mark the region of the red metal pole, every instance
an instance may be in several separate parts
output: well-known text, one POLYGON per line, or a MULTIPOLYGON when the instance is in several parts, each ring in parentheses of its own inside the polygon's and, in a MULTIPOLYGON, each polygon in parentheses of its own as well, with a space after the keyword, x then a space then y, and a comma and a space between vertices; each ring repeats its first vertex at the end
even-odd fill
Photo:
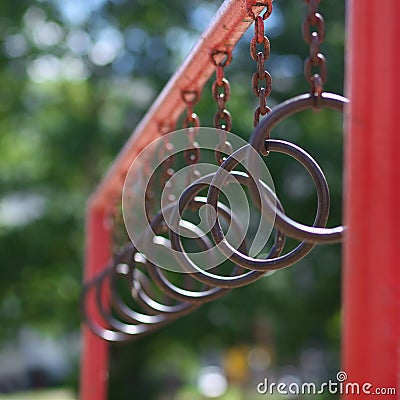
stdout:
MULTIPOLYGON (((87 327, 83 326, 83 348, 81 362, 81 375, 80 400, 106 400, 107 396, 108 380, 108 343, 94 335, 87 327)), ((111 239, 110 228, 106 222, 107 214, 103 209, 98 209, 90 205, 87 216, 87 235, 85 269, 85 281, 89 280, 100 272, 108 262, 111 256, 111 239)), ((93 296, 89 296, 87 305, 88 315, 94 318, 97 314, 93 296)))
MULTIPOLYGON (((400 0, 386 0, 373 5, 365 1, 351 0, 348 5, 347 92, 351 103, 346 117, 345 152, 345 182, 344 191, 346 234, 344 247, 343 296, 344 315, 343 326, 343 369, 348 375, 348 382, 372 383, 371 393, 378 394, 376 388, 395 387, 399 396, 400 350, 400 123, 400 54, 399 50, 400 24, 398 18, 400 14, 400 0)), ((360 395, 344 394, 344 400, 361 399, 360 395)), ((390 395, 384 399, 397 397, 390 395)))

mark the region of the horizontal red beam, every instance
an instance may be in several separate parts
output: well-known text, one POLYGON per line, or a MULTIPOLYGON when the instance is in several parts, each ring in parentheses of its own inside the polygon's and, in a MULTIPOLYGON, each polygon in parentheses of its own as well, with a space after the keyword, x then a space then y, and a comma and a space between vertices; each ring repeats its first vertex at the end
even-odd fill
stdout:
MULTIPOLYGON (((187 90, 200 92, 212 74, 215 68, 210 59, 211 50, 232 50, 239 39, 252 23, 252 19, 246 15, 246 0, 226 0, 218 11, 208 27, 202 34, 199 39, 186 58, 182 65, 175 73, 139 124, 116 159, 114 163, 93 194, 90 201, 93 207, 110 207, 110 199, 117 199, 121 194, 124 180, 132 162, 139 153, 150 143, 160 135, 160 125, 164 125, 174 127, 176 121, 185 108, 185 104, 182 98, 182 92, 187 90)), ((262 11, 264 7, 254 7, 253 10, 256 16, 262 11)))

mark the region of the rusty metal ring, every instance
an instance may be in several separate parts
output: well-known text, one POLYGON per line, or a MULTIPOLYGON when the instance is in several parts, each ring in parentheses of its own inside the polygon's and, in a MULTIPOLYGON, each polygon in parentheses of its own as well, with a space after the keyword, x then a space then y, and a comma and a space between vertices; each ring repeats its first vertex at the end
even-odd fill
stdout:
MULTIPOLYGON (((111 292, 110 299, 110 304, 104 304, 103 295, 103 290, 106 286, 106 284, 111 284, 113 276, 109 274, 104 274, 96 285, 96 303, 99 313, 106 323, 107 327, 114 329, 119 332, 131 335, 137 335, 140 331, 141 325, 148 326, 150 331, 165 324, 173 319, 190 311, 187 307, 181 307, 179 311, 173 312, 167 314, 165 313, 157 315, 148 315, 136 312, 130 309, 132 311, 128 314, 122 313, 118 313, 122 320, 127 320, 131 323, 128 323, 119 319, 114 316, 112 311, 114 307, 110 308, 110 305, 114 305, 117 300, 115 292, 111 292)), ((120 311, 123 303, 117 303, 116 312, 120 311)))
MULTIPOLYGON (((311 94, 304 94, 285 101, 273 109, 260 123, 255 129, 249 140, 249 144, 254 147, 257 151, 265 155, 268 154, 268 149, 269 145, 264 141, 270 137, 270 132, 277 123, 289 116, 304 110, 315 107, 315 97, 311 94)), ((290 236, 299 240, 308 241, 314 243, 335 243, 341 241, 344 230, 344 226, 339 226, 332 228, 318 228, 315 224, 311 227, 294 221, 285 215, 282 214, 277 210, 275 222, 276 226, 284 231, 290 236)), ((319 96, 319 109, 326 108, 343 112, 345 104, 348 104, 348 100, 340 95, 329 93, 321 93, 319 96)), ((268 205, 266 200, 265 205, 270 208, 273 205, 268 205)), ((249 160, 250 166, 252 161, 249 160)))
MULTIPOLYGON (((277 269, 270 265, 266 268, 260 268, 245 272, 239 275, 229 276, 221 276, 211 272, 200 268, 189 258, 184 249, 181 240, 181 236, 174 230, 170 230, 171 247, 176 251, 175 255, 179 264, 184 270, 192 275, 196 279, 205 284, 226 288, 235 288, 244 286, 255 281, 264 276, 266 271, 277 269)), ((188 187, 181 195, 179 199, 179 212, 174 213, 176 220, 172 222, 172 226, 179 226, 179 218, 201 190, 209 186, 215 174, 210 174, 199 179, 188 187)), ((281 232, 276 230, 274 243, 267 257, 275 258, 280 255, 284 247, 286 236, 281 232)), ((241 172, 234 172, 228 176, 231 179, 249 187, 256 185, 251 177, 241 172)), ((218 212, 226 217, 231 218, 231 222, 238 224, 232 217, 229 208, 217 202, 218 212)), ((270 196, 275 196, 269 187, 265 186, 264 189, 269 191, 270 196)), ((276 199, 278 208, 283 212, 283 209, 278 199, 276 199)), ((239 245, 238 252, 244 254, 243 249, 239 245)), ((240 265, 245 268, 249 269, 246 265, 240 265)))
MULTIPOLYGON (((158 312, 165 313, 169 313, 177 311, 183 305, 191 304, 187 307, 192 310, 198 307, 197 306, 192 303, 188 302, 179 302, 174 305, 167 305, 155 300, 147 292, 144 288, 144 283, 147 281, 148 284, 155 285, 151 280, 144 272, 139 269, 135 269, 131 277, 133 286, 132 287, 132 293, 135 300, 139 302, 144 306, 149 308, 158 312)), ((176 301, 170 297, 168 297, 163 293, 167 298, 171 300, 176 301)))
MULTIPOLYGON (((141 308, 145 309, 148 314, 139 313, 131 309, 120 296, 118 291, 115 286, 115 280, 122 277, 117 272, 115 267, 110 278, 111 302, 113 309, 119 316, 132 322, 155 323, 160 322, 160 319, 167 317, 182 315, 193 308, 191 303, 164 304, 166 299, 163 299, 163 303, 155 299, 155 294, 153 288, 155 285, 151 281, 138 266, 138 262, 128 264, 128 269, 122 278, 126 279, 132 296, 135 301, 141 308)), ((170 298, 166 300, 174 300, 170 298)))
MULTIPOLYGON (((147 264, 147 270, 151 278, 164 293, 173 298, 182 301, 188 301, 196 303, 203 303, 220 297, 226 293, 228 289, 217 287, 211 287, 198 291, 194 291, 181 288, 169 281, 161 269, 161 268, 148 261, 147 264)), ((169 204, 154 217, 150 225, 151 229, 156 233, 160 230, 165 222, 164 220, 164 216, 168 210, 176 206, 176 202, 169 204)), ((191 206, 198 209, 205 204, 197 199, 193 199, 191 206)), ((188 274, 192 279, 194 274, 188 274)), ((237 268, 233 270, 236 272, 237 268)))
MULTIPOLYGON (((132 334, 129 334, 109 329, 107 323, 103 320, 100 322, 98 318, 94 319, 90 317, 87 309, 89 301, 89 295, 93 295, 92 292, 102 280, 104 276, 108 274, 115 264, 114 262, 107 267, 97 276, 89 282, 85 283, 81 294, 80 305, 83 319, 91 331, 98 336, 107 341, 114 342, 124 342, 132 340, 149 332, 152 330, 151 325, 141 324, 136 325, 135 329, 132 330, 132 334)), ((95 299, 93 299, 94 305, 96 305, 95 299)), ((98 310, 96 314, 99 314, 98 310)))
MULTIPOLYGON (((279 122, 288 117, 299 112, 312 108, 314 103, 313 96, 308 93, 290 99, 278 105, 270 112, 254 130, 249 140, 249 144, 262 154, 267 156, 268 152, 265 148, 264 140, 270 138, 270 132, 279 122)), ((326 108, 343 112, 344 108, 344 105, 348 104, 348 100, 344 97, 336 94, 323 92, 325 93, 321 93, 321 108, 326 108)))
MULTIPOLYGON (((148 296, 141 283, 145 276, 141 276, 139 281, 137 274, 132 274, 132 286, 134 286, 137 293, 143 292, 141 297, 147 307, 156 312, 148 315, 134 311, 127 306, 121 299, 113 286, 113 280, 118 265, 123 264, 127 265, 131 274, 134 270, 135 273, 140 272, 134 265, 134 255, 136 250, 132 243, 127 243, 114 258, 112 262, 96 277, 85 285, 82 293, 81 302, 83 316, 89 328, 97 335, 108 341, 117 342, 123 342, 131 340, 148 333, 164 324, 190 312, 197 308, 198 304, 188 302, 182 303, 172 306, 168 306, 158 303, 148 296), (135 324, 128 324, 115 318, 111 312, 104 305, 103 286, 107 278, 110 279, 110 283, 111 293, 110 300, 114 310, 123 318, 135 324), (90 319, 86 311, 87 301, 91 290, 95 290, 95 305, 98 307, 97 311, 102 320, 102 323, 90 319), (117 330, 109 329, 110 327, 117 330)), ((210 240, 195 226, 193 227, 198 230, 197 236, 205 248, 209 248, 211 244, 210 240)))
MULTIPOLYGON (((114 260, 114 268, 111 269, 111 273, 104 274, 96 285, 96 299, 99 312, 101 316, 107 323, 107 325, 121 332, 129 334, 135 334, 137 327, 140 323, 148 324, 155 328, 192 311, 197 305, 189 302, 181 303, 174 306, 165 306, 158 310, 158 315, 148 315, 136 312, 129 308, 126 304, 119 296, 114 284, 116 268, 118 263, 114 260), (119 319, 115 318, 109 307, 105 307, 102 300, 102 289, 107 278, 110 280, 111 298, 111 304, 114 305, 113 309, 119 314, 122 319, 135 323, 127 323, 119 319)), ((191 230, 191 234, 196 230, 196 240, 199 241, 202 248, 205 249, 211 248, 212 244, 208 237, 196 226, 190 226, 186 224, 182 229, 191 230)), ((135 278, 133 272, 138 272, 134 268, 132 256, 130 262, 126 264, 128 267, 127 276, 132 275, 134 287, 138 284, 137 273, 135 278)), ((148 301, 147 305, 153 304, 153 302, 148 301)))
MULTIPOLYGON (((110 274, 110 279, 111 305, 113 309, 121 318, 128 319, 129 322, 146 322, 153 323, 158 322, 159 318, 156 314, 159 312, 164 313, 168 313, 182 310, 182 305, 178 304, 172 306, 159 303, 154 299, 155 295, 154 286, 148 278, 138 269, 139 262, 135 257, 137 253, 127 262, 122 265, 115 264, 110 274), (137 305, 146 312, 149 313, 144 315, 135 311, 129 307, 120 295, 116 285, 116 280, 125 280, 132 297, 137 305)), ((97 302, 100 303, 99 299, 97 302)))
MULTIPOLYGON (((186 303, 170 304, 174 300, 165 296, 162 301, 157 299, 154 290, 155 286, 152 282, 138 266, 139 262, 134 264, 129 266, 129 270, 126 276, 127 284, 130 289, 130 291, 132 298, 139 307, 149 315, 166 314, 177 312, 181 310, 186 303)), ((136 320, 136 312, 130 308, 120 296, 119 291, 112 287, 119 276, 111 276, 110 286, 112 293, 112 298, 111 298, 113 309, 121 318, 125 318, 133 322, 136 320)), ((116 271, 113 272, 116 275, 116 271)))
MULTIPOLYGON (((311 251, 315 244, 302 241, 295 249, 284 255, 275 258, 267 259, 257 259, 246 255, 236 250, 226 239, 217 217, 213 222, 209 217, 209 221, 212 225, 211 233, 221 252, 230 258, 231 260, 244 268, 259 270, 278 269, 287 267, 292 265, 301 259, 311 251)), ((319 201, 316 216, 314 222, 314 226, 325 226, 328 219, 329 209, 329 190, 324 176, 317 163, 305 152, 298 147, 289 142, 271 140, 267 140, 269 151, 281 151, 285 147, 285 153, 299 160, 307 170, 312 177, 316 186, 319 201)), ((215 174, 208 191, 207 202, 215 209, 219 197, 220 189, 229 175, 225 172, 230 172, 242 161, 247 159, 249 155, 250 144, 239 149, 226 159, 219 169, 215 174)), ((257 185, 256 191, 250 187, 250 194, 257 204, 258 199, 264 202, 268 198, 267 207, 262 208, 263 214, 273 222, 276 213, 282 214, 278 207, 271 207, 270 203, 272 199, 268 196, 263 195, 265 192, 262 185, 254 179, 257 185)), ((287 233, 282 228, 275 223, 275 227, 280 231, 287 233)))
MULTIPOLYGON (((196 240, 199 242, 201 249, 206 250, 212 248, 212 242, 204 233, 200 228, 186 221, 183 221, 182 228, 195 235, 196 240)), ((132 292, 135 293, 135 299, 148 299, 147 294, 143 290, 145 286, 142 283, 143 279, 137 279, 145 275, 140 275, 140 271, 137 267, 131 275, 132 280, 131 285, 132 292), (135 276, 139 273, 139 277, 135 276)), ((151 300, 152 307, 158 311, 165 312, 180 311, 176 309, 177 306, 166 305, 158 303, 158 304, 151 300)), ((145 257, 141 257, 145 271, 149 269, 148 261, 145 257)), ((194 279, 190 279, 186 284, 185 289, 192 289, 193 280, 194 279)), ((168 205, 163 211, 167 213, 169 209, 173 208, 176 202, 172 205, 168 205)), ((216 261, 212 258, 210 258, 209 262, 213 263, 216 261)), ((197 206, 201 206, 201 204, 197 204, 194 208, 197 206)), ((151 282, 149 278, 149 283, 151 282)))
POLYGON ((147 323, 142 323, 135 325, 131 325, 131 328, 129 332, 122 332, 117 329, 116 331, 109 329, 109 322, 107 318, 105 318, 101 309, 103 300, 103 294, 101 290, 101 286, 104 279, 112 273, 116 266, 122 263, 130 263, 130 259, 132 259, 133 255, 136 250, 132 244, 128 242, 118 253, 113 260, 102 272, 89 282, 85 283, 82 293, 81 300, 81 307, 84 319, 89 328, 97 335, 105 340, 113 342, 127 342, 152 331, 156 327, 160 326, 162 323, 157 323, 152 325, 147 323), (86 310, 88 299, 89 296, 94 289, 96 289, 94 304, 100 308, 97 310, 98 316, 101 316, 102 322, 100 323, 99 318, 95 321, 88 317, 86 310))

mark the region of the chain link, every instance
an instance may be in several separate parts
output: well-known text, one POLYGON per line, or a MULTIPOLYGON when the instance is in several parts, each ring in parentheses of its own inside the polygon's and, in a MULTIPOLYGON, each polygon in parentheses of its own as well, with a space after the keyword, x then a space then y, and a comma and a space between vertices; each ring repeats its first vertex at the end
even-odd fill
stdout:
POLYGON ((232 154, 232 146, 227 140, 227 132, 232 130, 232 118, 230 113, 227 109, 226 104, 230 97, 231 90, 229 80, 225 77, 224 68, 226 67, 231 63, 232 57, 231 51, 226 51, 214 50, 210 56, 211 61, 216 67, 216 78, 212 86, 212 94, 217 106, 217 110, 214 116, 213 123, 214 121, 214 127, 219 130, 219 143, 215 150, 215 157, 218 164, 221 165, 225 159, 224 154, 232 154))
POLYGON ((270 42, 265 33, 264 21, 272 14, 272 0, 257 1, 251 0, 246 0, 246 10, 249 17, 254 20, 254 36, 250 43, 250 54, 253 60, 256 62, 257 68, 256 72, 252 75, 252 89, 255 96, 259 98, 259 106, 255 109, 253 122, 254 127, 258 125, 261 116, 265 115, 272 110, 267 105, 267 101, 272 89, 272 79, 270 74, 265 68, 265 64, 270 55, 270 42), (253 7, 261 7, 259 6, 267 7, 263 15, 255 16, 253 9, 253 7))
POLYGON ((198 116, 194 111, 194 107, 199 100, 200 95, 199 95, 198 91, 191 91, 187 90, 182 92, 182 98, 186 106, 187 112, 182 124, 183 128, 192 128, 190 127, 196 128, 200 127, 200 120, 198 116))
POLYGON ((150 159, 147 159, 143 166, 143 172, 141 177, 144 183, 147 181, 145 192, 145 211, 147 219, 149 222, 153 219, 155 210, 156 193, 155 188, 155 175, 150 167, 152 164, 150 159))
POLYGON ((310 85, 311 94, 315 97, 315 107, 319 108, 320 102, 320 96, 323 91, 323 86, 327 78, 327 64, 325 56, 320 51, 320 47, 325 38, 326 30, 324 18, 322 16, 318 11, 318 6, 321 0, 305 0, 308 6, 308 12, 303 21, 302 28, 302 33, 304 40, 309 47, 309 56, 305 59, 304 66, 304 74, 307 81, 310 85))
POLYGON ((166 125, 160 125, 159 130, 163 137, 163 141, 160 147, 158 157, 159 161, 163 160, 162 163, 162 167, 160 179, 160 187, 165 189, 168 203, 175 201, 175 198, 172 192, 173 188, 171 183, 170 178, 174 175, 175 171, 173 167, 175 162, 176 158, 174 151, 174 146, 169 140, 167 133, 173 131, 173 127, 166 125))
POLYGON ((200 151, 198 144, 195 140, 195 137, 200 126, 200 119, 198 115, 194 112, 194 107, 200 99, 200 95, 198 91, 191 91, 187 90, 182 92, 182 98, 186 105, 187 109, 186 115, 183 121, 183 128, 188 130, 188 148, 184 150, 183 155, 185 161, 190 168, 188 173, 186 185, 189 185, 191 182, 199 177, 199 173, 196 166, 200 159, 200 151))

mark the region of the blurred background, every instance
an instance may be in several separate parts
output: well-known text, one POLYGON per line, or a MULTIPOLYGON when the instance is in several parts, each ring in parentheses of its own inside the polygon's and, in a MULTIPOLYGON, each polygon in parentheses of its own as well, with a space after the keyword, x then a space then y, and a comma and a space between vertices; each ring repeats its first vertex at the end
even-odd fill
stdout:
MULTIPOLYGON (((142 0, 2 0, 0 6, 0 399, 77 399, 80 346, 80 315, 78 306, 83 270, 84 221, 86 200, 152 102, 189 51, 220 5, 221 1, 177 0, 154 2, 142 0)), ((126 345, 112 346, 110 372, 110 399, 189 400, 216 398, 232 400, 266 398, 257 394, 256 385, 266 377, 276 382, 321 382, 336 375, 340 364, 340 245, 316 247, 311 254, 293 267, 268 276, 245 288, 238 289, 147 337, 126 345)), ((303 61, 309 51, 301 36, 301 21, 306 12, 305 2, 298 0, 275 0, 272 17, 266 22, 266 33, 270 39, 272 53, 267 65, 273 79, 273 90, 269 106, 309 90, 303 74, 303 61)), ((317 159, 327 176, 332 196, 330 227, 341 221, 342 116, 330 111, 309 112, 286 119, 274 130, 273 137, 293 139, 317 159)), ((272 154, 266 161, 287 214, 305 223, 313 223, 317 198, 312 182, 305 172, 288 157, 272 154)), ((232 97, 227 105, 233 116, 233 132, 248 140, 252 130, 253 112, 257 102, 251 90, 251 76, 256 68, 247 48, 254 31, 251 27, 235 49, 233 62, 225 72, 232 85, 232 97)), ((328 91, 343 93, 344 0, 334 2, 322 0, 319 8, 327 21, 327 37, 322 49, 328 60, 328 91)), ((211 98, 211 82, 205 88, 196 110, 204 126, 211 126, 216 107, 211 98)))

